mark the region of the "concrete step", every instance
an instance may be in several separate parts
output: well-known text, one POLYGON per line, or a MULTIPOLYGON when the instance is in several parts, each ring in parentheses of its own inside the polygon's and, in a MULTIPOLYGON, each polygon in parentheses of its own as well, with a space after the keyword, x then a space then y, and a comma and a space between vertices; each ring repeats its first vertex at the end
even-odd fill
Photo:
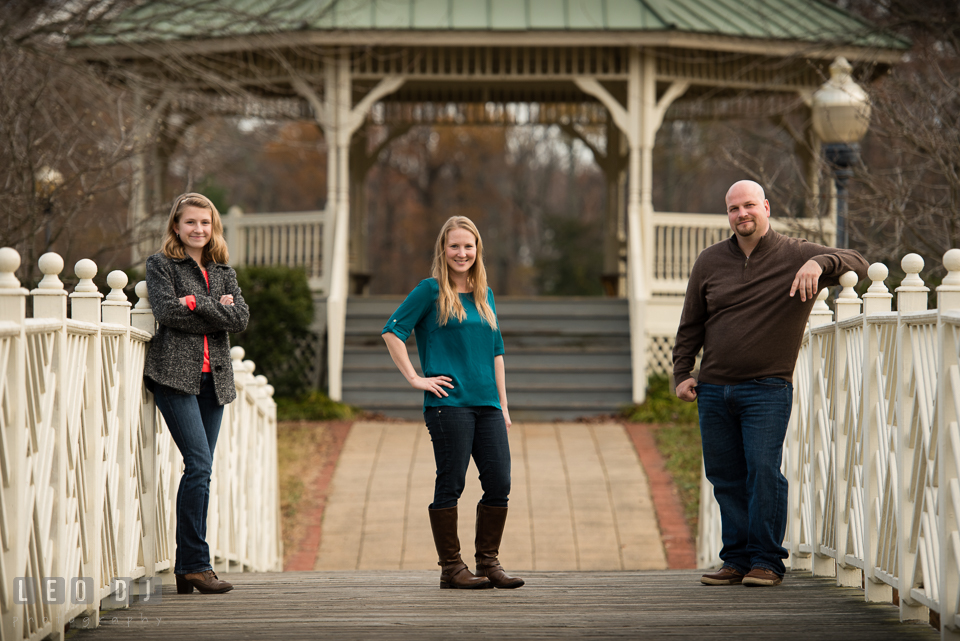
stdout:
MULTIPOLYGON (((515 367, 511 363, 506 372, 509 392, 528 384, 535 387, 570 386, 575 387, 581 384, 591 387, 605 386, 614 387, 630 387, 631 368, 602 368, 590 370, 575 367, 555 368, 534 367, 530 368, 515 367)), ((389 368, 353 368, 344 370, 343 384, 344 388, 356 389, 390 385, 398 381, 406 383, 391 361, 389 368)))
MULTIPOLYGON (((590 335, 629 334, 629 323, 627 318, 613 318, 604 316, 574 317, 565 316, 551 317, 534 316, 526 317, 509 317, 501 314, 497 317, 501 334, 505 337, 512 334, 538 332, 536 333, 590 335)), ((366 334, 379 336, 388 317, 370 317, 348 316, 350 320, 346 328, 346 336, 366 334)))
MULTIPOLYGON (((496 300, 498 317, 527 316, 556 316, 587 317, 599 315, 628 315, 628 302, 624 299, 589 297, 543 297, 537 298, 503 297, 496 300)), ((378 296, 349 298, 347 305, 347 314, 352 317, 375 316, 382 318, 382 323, 386 322, 387 318, 404 300, 404 296, 378 296)))
MULTIPOLYGON (((630 371, 631 363, 629 350, 621 347, 617 349, 584 348, 579 350, 558 348, 526 348, 505 346, 506 352, 504 356, 508 374, 519 369, 541 369, 548 370, 563 368, 586 371, 612 369, 630 371)), ((396 367, 383 344, 369 347, 351 346, 345 349, 344 364, 345 371, 357 370, 384 369, 396 371, 396 367)), ((410 346, 408 340, 408 355, 416 369, 420 366, 418 353, 414 347, 410 346)))
MULTIPOLYGON (((509 389, 509 402, 511 408, 526 409, 541 408, 548 409, 582 409, 591 413, 611 412, 630 402, 630 387, 614 389, 604 386, 589 387, 555 386, 540 388, 526 386, 516 387, 511 385, 509 389)), ((370 410, 375 410, 379 407, 411 407, 422 403, 422 392, 414 389, 401 380, 403 387, 384 386, 378 387, 373 386, 360 388, 344 386, 343 391, 344 402, 370 410)))
MULTIPOLYGON (((574 421, 581 418, 592 417, 604 412, 597 412, 593 410, 544 408, 540 409, 519 409, 511 407, 510 414, 513 422, 574 421)), ((422 406, 414 407, 384 407, 377 409, 367 408, 367 411, 382 414, 390 418, 402 419, 417 422, 423 422, 422 406)), ((605 412, 611 415, 616 412, 605 412)))
MULTIPOLYGON (((506 352, 512 352, 519 348, 537 348, 544 349, 559 348, 582 351, 601 348, 611 350, 623 349, 629 351, 630 339, 627 331, 607 334, 573 333, 551 333, 531 331, 531 332, 515 332, 502 334, 506 352)), ((356 333, 346 335, 345 348, 373 348, 386 350, 382 337, 377 333, 356 333)), ((407 339, 408 347, 413 339, 407 339)))
MULTIPOLYGON (((584 416, 613 413, 630 402, 632 389, 628 309, 626 300, 594 298, 503 299, 498 299, 498 316, 506 350, 507 378, 511 415, 516 420, 570 420, 584 416)), ((422 393, 411 388, 400 376, 379 334, 390 315, 404 299, 400 297, 352 298, 348 304, 343 386, 344 400, 367 410, 401 418, 422 420, 422 393)), ((416 369, 421 372, 414 337, 407 341, 408 354, 416 369)))

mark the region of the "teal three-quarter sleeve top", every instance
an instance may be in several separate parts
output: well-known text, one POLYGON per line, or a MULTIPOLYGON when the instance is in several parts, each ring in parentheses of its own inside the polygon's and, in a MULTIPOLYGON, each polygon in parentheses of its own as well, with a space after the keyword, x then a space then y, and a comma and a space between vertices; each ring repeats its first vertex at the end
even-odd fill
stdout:
MULTIPOLYGON (((459 407, 490 406, 501 408, 496 384, 494 358, 505 353, 500 328, 491 328, 480 316, 472 294, 459 294, 467 318, 462 322, 452 315, 444 327, 437 324, 437 304, 439 285, 435 279, 429 278, 420 282, 392 315, 381 333, 391 332, 405 342, 412 332, 416 332, 417 346, 422 370, 425 377, 447 376, 452 379, 453 389, 443 387, 449 396, 439 398, 431 392, 424 392, 424 407, 447 406, 459 407)), ((496 308, 492 291, 487 288, 487 300, 495 314, 496 308)))

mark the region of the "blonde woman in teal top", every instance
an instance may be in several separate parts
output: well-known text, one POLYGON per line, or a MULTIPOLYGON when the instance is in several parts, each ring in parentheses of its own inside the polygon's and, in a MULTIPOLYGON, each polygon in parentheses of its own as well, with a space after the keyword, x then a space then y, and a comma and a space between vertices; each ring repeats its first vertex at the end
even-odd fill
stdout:
POLYGON ((506 575, 499 563, 498 554, 508 509, 510 486, 510 454, 507 433, 511 424, 506 393, 503 343, 497 320, 493 293, 487 286, 481 236, 470 218, 454 215, 443 225, 436 241, 431 278, 421 281, 389 319, 382 333, 393 360, 411 386, 424 391, 424 418, 433 443, 437 472, 433 502, 428 509, 441 569, 440 588, 466 589, 522 587, 524 580, 506 575), (457 531, 458 501, 464 488, 466 472, 471 455, 478 467, 483 495, 477 507, 476 548, 476 574, 470 572, 461 557, 457 531), (404 342, 415 331, 423 377, 418 375, 408 356, 404 342))

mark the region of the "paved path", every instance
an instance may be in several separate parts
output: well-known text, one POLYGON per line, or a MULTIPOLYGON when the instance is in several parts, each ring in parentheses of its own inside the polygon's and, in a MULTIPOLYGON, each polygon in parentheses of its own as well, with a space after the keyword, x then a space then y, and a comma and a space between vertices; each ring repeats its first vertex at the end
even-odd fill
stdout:
MULTIPOLYGON (((630 438, 620 424, 528 423, 511 427, 512 483, 510 510, 500 556, 507 570, 664 570, 667 566, 647 479, 630 438)), ((425 427, 420 423, 358 422, 353 425, 342 450, 325 509, 321 541, 315 567, 318 571, 436 569, 436 555, 426 510, 432 499, 435 470, 431 441, 425 427)), ((461 499, 460 531, 465 557, 471 557, 476 505, 481 495, 476 468, 471 461, 465 492, 461 499)))
POLYGON ((819 639, 870 640, 939 639, 939 634, 927 624, 897 622, 898 609, 888 604, 866 603, 860 589, 836 587, 832 579, 814 578, 807 573, 789 573, 783 585, 775 588, 713 587, 700 585, 697 570, 641 572, 524 572, 527 584, 518 590, 439 590, 436 571, 354 571, 342 572, 222 575, 237 585, 235 591, 222 595, 176 595, 174 585, 164 586, 160 602, 152 605, 135 602, 130 609, 106 612, 100 630, 79 632, 74 641, 203 639, 207 641, 314 639, 391 639, 419 641, 438 639, 644 639, 737 640, 753 639, 800 640, 819 639))

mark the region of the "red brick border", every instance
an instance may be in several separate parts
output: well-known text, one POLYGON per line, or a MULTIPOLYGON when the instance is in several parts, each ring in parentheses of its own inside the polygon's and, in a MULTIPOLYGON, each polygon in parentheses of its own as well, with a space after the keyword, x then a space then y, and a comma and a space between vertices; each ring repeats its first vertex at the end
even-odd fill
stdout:
POLYGON ((352 425, 352 422, 331 422, 326 425, 333 438, 333 442, 327 451, 326 458, 314 480, 310 491, 305 494, 310 502, 305 508, 309 510, 306 531, 299 543, 296 552, 285 565, 284 571, 313 571, 322 536, 322 523, 324 510, 327 502, 329 486, 344 443, 352 425))
POLYGON ((623 423, 624 427, 631 439, 647 475, 669 569, 696 569, 696 555, 695 540, 685 519, 682 505, 670 474, 666 469, 663 457, 656 446, 653 432, 660 427, 659 425, 638 423, 623 423))

